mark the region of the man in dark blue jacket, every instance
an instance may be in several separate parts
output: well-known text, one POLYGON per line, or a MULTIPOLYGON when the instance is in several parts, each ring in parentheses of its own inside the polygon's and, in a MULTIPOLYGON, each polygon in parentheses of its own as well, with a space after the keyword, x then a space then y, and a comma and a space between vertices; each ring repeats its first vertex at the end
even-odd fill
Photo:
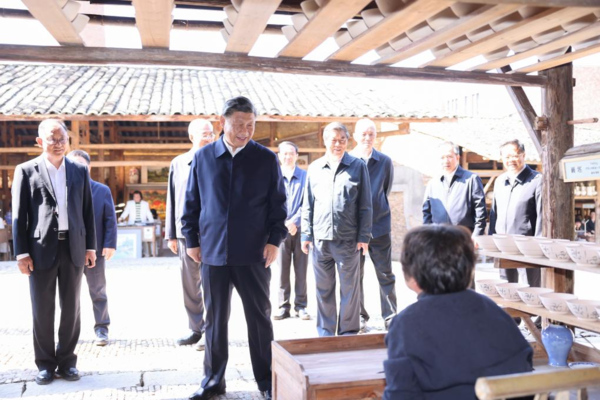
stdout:
POLYGON ((271 271, 269 267, 277 256, 278 247, 286 235, 286 196, 277 156, 271 151, 251 140, 255 127, 256 111, 250 100, 244 97, 237 97, 226 101, 220 120, 225 134, 218 140, 204 147, 194 154, 186 194, 182 219, 182 232, 186 241, 188 255, 197 262, 202 262, 201 270, 206 312, 204 375, 200 388, 189 399, 203 400, 225 393, 225 373, 228 357, 228 324, 232 288, 235 287, 243 303, 248 330, 250 352, 254 375, 259 388, 267 398, 271 398, 271 343, 273 336, 269 290, 271 271))
POLYGON ((405 237, 401 257, 401 263, 407 286, 418 294, 418 301, 405 309, 394 318, 386 338, 388 358, 384 363, 386 383, 383 400, 476 400, 474 386, 477 379, 481 377, 520 373, 532 371, 532 349, 508 314, 495 303, 486 297, 468 289, 474 270, 476 256, 474 246, 469 233, 465 228, 446 225, 423 226, 411 230, 405 237))
MULTIPOLYGON (((116 251, 117 239, 117 223, 113 199, 110 189, 105 185, 90 179, 94 210, 98 254, 96 261, 96 267, 92 269, 84 269, 94 310, 96 342, 96 346, 105 346, 108 342, 108 327, 110 323, 107 303, 105 262, 111 259, 116 251)), ((88 153, 82 150, 75 150, 69 153, 68 158, 85 166, 90 170, 91 159, 88 153)))

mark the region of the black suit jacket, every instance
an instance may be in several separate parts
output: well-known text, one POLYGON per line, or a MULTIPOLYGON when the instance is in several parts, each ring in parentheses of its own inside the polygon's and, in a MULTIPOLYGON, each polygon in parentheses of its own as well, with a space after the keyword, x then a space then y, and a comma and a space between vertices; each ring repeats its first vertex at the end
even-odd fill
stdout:
MULTIPOLYGON (((34 268, 40 269, 48 269, 52 267, 57 256, 58 236, 58 229, 57 204, 43 155, 17 166, 15 172, 12 187, 13 221, 13 236, 15 256, 21 254, 28 253, 33 260, 34 268)), ((67 199, 69 230, 69 243, 72 262, 77 266, 83 267, 85 263, 85 254, 87 249, 96 249, 96 237, 93 206, 89 175, 86 167, 65 159, 65 163, 67 186, 67 199)))

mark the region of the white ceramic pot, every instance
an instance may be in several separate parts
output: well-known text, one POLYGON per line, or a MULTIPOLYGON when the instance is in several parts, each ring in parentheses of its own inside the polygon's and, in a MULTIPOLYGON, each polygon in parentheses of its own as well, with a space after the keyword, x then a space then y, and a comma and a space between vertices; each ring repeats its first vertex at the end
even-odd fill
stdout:
POLYGON ((566 245, 567 251, 570 257, 577 265, 587 267, 594 267, 600 265, 600 259, 598 251, 600 247, 593 244, 587 245, 575 243, 571 243, 566 245))
POLYGON ((482 235, 478 236, 474 236, 473 238, 478 245, 481 250, 493 252, 498 252, 499 250, 496 245, 494 241, 493 236, 485 235, 482 235))
POLYGON ((567 305, 572 314, 576 316, 579 319, 586 320, 590 320, 594 321, 598 319, 599 314, 595 308, 600 307, 600 301, 590 300, 582 300, 576 299, 574 300, 568 300, 567 305))
POLYGON ((543 305, 539 297, 540 294, 548 293, 552 293, 554 291, 548 288, 532 287, 528 287, 526 288, 522 288, 517 290, 517 292, 523 302, 532 307, 540 308, 544 306, 543 305))
POLYGON ((572 294, 562 293, 547 293, 545 294, 540 294, 539 297, 543 304, 546 309, 553 313, 560 314, 569 314, 569 309, 567 303, 568 300, 574 300, 578 297, 572 294))
POLYGON ((494 242, 499 250, 503 253, 508 254, 517 254, 515 255, 521 254, 514 241, 513 237, 509 235, 498 234, 494 234, 493 237, 494 242))
POLYGON ((568 241, 556 239, 547 239, 545 240, 537 240, 543 253, 548 259, 559 262, 568 262, 572 260, 567 252, 566 245, 567 244, 571 243, 568 241))
POLYGON ((529 285, 520 283, 501 283, 496 285, 496 289, 502 298, 508 301, 522 301, 517 291, 519 289, 529 287, 529 285))
POLYGON ((488 296, 494 297, 498 297, 499 295, 495 285, 502 283, 507 283, 507 281, 502 279, 484 279, 482 280, 477 280, 476 283, 478 287, 482 293, 488 296))
POLYGON ((541 249, 538 241, 534 240, 533 237, 515 237, 514 240, 517 247, 522 254, 529 257, 536 258, 543 258, 544 254, 541 249))

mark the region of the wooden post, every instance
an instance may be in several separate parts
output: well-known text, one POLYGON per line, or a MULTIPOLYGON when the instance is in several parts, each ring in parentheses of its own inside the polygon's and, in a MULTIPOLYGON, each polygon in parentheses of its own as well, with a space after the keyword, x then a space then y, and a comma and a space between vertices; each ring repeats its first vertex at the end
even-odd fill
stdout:
MULTIPOLYGON (((3 169, 1 174, 2 184, 2 216, 4 216, 8 210, 11 198, 10 188, 8 187, 9 183, 8 178, 8 171, 3 169)), ((3 146, 8 147, 8 131, 7 122, 3 122, 0 126, 1 136, 3 146)), ((8 164, 8 154, 3 153, 1 158, 3 166, 8 164)))
MULTIPOLYGON (((574 198, 571 183, 565 183, 560 177, 560 160, 568 149, 574 146, 574 130, 572 125, 568 125, 566 121, 573 120, 573 69, 572 64, 567 64, 541 72, 548 80, 546 88, 542 90, 542 110, 548 121, 548 131, 543 131, 542 141, 543 193, 543 235, 552 238, 571 239, 573 234, 574 214, 574 198)), ((544 268, 542 274, 542 286, 554 289, 556 292, 573 293, 574 286, 573 271, 551 268, 544 268)))
MULTIPOLYGON (((111 167, 109 171, 109 187, 112 193, 113 200, 118 204, 117 195, 116 171, 116 167, 111 167)), ((117 142, 115 123, 110 121, 109 132, 109 139, 112 144, 117 142)), ((111 150, 110 157, 111 160, 115 160, 115 152, 111 150)))
POLYGON ((276 143, 276 136, 277 134, 276 123, 272 122, 269 123, 270 133, 270 147, 275 147, 276 143))
POLYGON ((71 124, 71 138, 70 149, 67 150, 68 152, 77 149, 79 149, 80 143, 80 122, 78 121, 72 121, 71 124))

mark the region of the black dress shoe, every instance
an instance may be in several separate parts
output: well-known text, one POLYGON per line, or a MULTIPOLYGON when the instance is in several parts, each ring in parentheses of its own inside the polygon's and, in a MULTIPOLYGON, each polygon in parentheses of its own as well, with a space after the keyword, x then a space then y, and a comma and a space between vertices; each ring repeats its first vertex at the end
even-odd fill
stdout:
POLYGON ((40 370, 35 379, 35 382, 39 385, 45 385, 49 384, 53 381, 54 377, 54 373, 53 371, 45 370, 40 370))
POLYGON ((272 318, 275 320, 281 320, 292 317, 291 316, 289 310, 284 309, 280 309, 278 313, 272 318))
POLYGON ((181 338, 176 341, 179 346, 197 344, 195 343, 199 342, 202 337, 202 335, 198 333, 193 332, 187 336, 181 338))
POLYGON ((200 388, 189 397, 189 400, 207 400, 219 395, 222 395, 226 393, 225 387, 217 386, 210 388, 200 388))
POLYGON ((262 392, 262 393, 266 400, 272 400, 272 391, 273 390, 269 389, 266 391, 262 392))
POLYGON ((57 370, 57 376, 65 380, 70 381, 76 381, 80 379, 79 371, 75 368, 73 367, 69 367, 71 368, 57 370))

